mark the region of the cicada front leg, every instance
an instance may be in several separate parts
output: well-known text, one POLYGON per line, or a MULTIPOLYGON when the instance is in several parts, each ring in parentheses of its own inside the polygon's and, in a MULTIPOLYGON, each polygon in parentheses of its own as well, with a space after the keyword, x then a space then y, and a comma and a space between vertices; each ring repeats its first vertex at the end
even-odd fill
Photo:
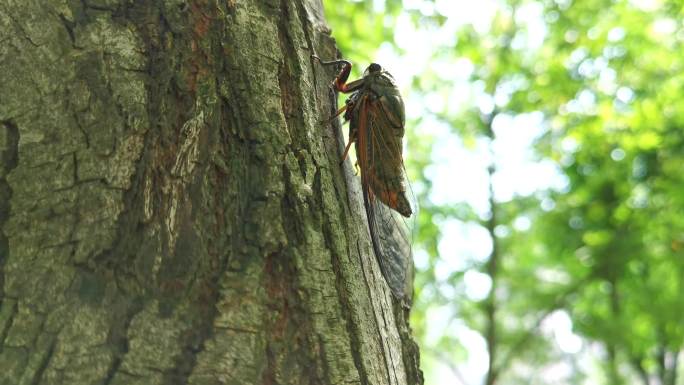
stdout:
POLYGON ((363 84, 363 79, 359 79, 348 84, 346 83, 350 74, 352 66, 351 62, 344 60, 326 61, 322 61, 317 55, 312 55, 311 57, 317 60, 320 64, 326 66, 331 65, 344 64, 341 70, 333 82, 333 86, 337 91, 345 93, 349 93, 354 91, 360 88, 363 84))
MULTIPOLYGON (((350 83, 347 82, 352 66, 351 62, 345 60, 323 61, 316 55, 310 56, 324 66, 343 64, 342 68, 332 83, 332 87, 338 92, 347 93, 353 92, 361 88, 364 83, 364 79, 359 79, 350 83)), ((327 121, 330 122, 344 112, 344 120, 349 121, 355 107, 356 98, 355 94, 346 100, 345 105, 341 108, 327 121)), ((356 140, 356 132, 352 131, 349 136, 349 140, 345 148, 340 164, 342 164, 347 157, 351 146, 356 140)))
POLYGON ((345 161, 348 155, 348 153, 353 142, 354 143, 356 140, 356 133, 355 131, 350 134, 349 140, 346 146, 341 160, 340 163, 341 164, 345 161))

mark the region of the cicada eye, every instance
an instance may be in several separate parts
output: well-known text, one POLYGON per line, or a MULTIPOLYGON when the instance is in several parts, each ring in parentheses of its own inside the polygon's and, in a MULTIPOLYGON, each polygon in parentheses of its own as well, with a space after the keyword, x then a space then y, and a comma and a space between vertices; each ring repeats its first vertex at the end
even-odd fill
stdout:
POLYGON ((365 70, 363 75, 364 77, 372 73, 380 72, 382 71, 382 67, 379 64, 375 63, 371 63, 365 70))

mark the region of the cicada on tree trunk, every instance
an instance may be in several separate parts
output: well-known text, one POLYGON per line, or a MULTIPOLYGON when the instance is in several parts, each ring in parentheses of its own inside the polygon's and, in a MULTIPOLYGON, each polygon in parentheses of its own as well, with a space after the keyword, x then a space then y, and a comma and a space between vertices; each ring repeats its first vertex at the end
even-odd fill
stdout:
POLYGON ((404 104, 393 77, 378 64, 374 63, 370 64, 360 79, 347 83, 352 66, 349 61, 341 60, 326 62, 314 55, 313 57, 323 65, 342 65, 342 69, 333 82, 333 88, 337 91, 351 94, 342 108, 337 111, 333 118, 343 113, 344 120, 349 122, 349 141, 345 149, 342 160, 346 159, 351 144, 355 143, 357 162, 360 172, 364 202, 373 248, 385 279, 393 294, 406 304, 410 303, 412 294, 413 264, 411 253, 410 227, 407 221, 415 211, 412 207, 412 198, 403 163, 402 144, 405 128, 405 113, 404 104))

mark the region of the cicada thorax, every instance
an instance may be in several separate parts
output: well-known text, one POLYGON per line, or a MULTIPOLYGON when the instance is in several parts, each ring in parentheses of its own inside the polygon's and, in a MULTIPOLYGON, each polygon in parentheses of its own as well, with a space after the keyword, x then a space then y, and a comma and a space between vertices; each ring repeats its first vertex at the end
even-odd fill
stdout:
POLYGON ((364 76, 364 85, 347 100, 347 110, 344 118, 350 121, 350 138, 356 138, 356 149, 358 161, 361 171, 363 183, 367 186, 372 199, 378 199, 407 218, 413 213, 406 192, 406 184, 403 165, 402 148, 402 141, 404 133, 404 105, 398 90, 391 76, 385 71, 364 76))

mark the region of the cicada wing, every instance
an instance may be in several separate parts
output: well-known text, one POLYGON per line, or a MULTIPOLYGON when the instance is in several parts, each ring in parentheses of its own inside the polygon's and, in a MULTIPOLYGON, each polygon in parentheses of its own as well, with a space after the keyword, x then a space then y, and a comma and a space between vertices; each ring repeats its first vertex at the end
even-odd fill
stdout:
POLYGON ((413 286, 413 264, 411 246, 411 237, 410 220, 405 218, 385 205, 373 196, 373 192, 368 191, 364 192, 364 201, 368 217, 369 228, 374 251, 383 275, 388 285, 395 297, 411 301, 413 286))
POLYGON ((354 122, 357 129, 357 151, 362 177, 364 200, 373 247, 384 277, 395 296, 409 301, 412 293, 413 265, 411 250, 411 229, 413 221, 410 217, 413 211, 409 198, 410 188, 407 181, 401 153, 402 149, 403 119, 394 119, 388 114, 382 98, 372 98, 367 94, 360 98, 359 110, 355 116, 358 120, 354 122))

